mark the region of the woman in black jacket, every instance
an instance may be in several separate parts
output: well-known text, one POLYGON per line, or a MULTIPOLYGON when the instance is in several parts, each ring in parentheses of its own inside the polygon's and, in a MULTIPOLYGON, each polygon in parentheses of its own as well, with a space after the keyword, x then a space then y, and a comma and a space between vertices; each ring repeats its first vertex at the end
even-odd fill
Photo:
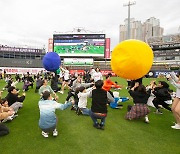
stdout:
POLYGON ((164 81, 159 81, 159 83, 157 87, 155 88, 154 89, 152 93, 156 96, 155 97, 153 101, 152 101, 154 105, 157 109, 156 113, 158 114, 162 114, 162 113, 159 108, 160 108, 159 105, 161 105, 166 109, 170 111, 171 111, 171 108, 168 106, 171 105, 167 102, 172 102, 172 98, 170 94, 169 87, 169 85, 164 81))
POLYGON ((137 81, 134 86, 135 87, 132 87, 129 91, 129 93, 133 99, 134 105, 129 109, 128 113, 127 113, 125 118, 129 120, 142 118, 143 117, 145 118, 145 122, 148 123, 149 123, 149 121, 148 116, 147 116, 150 111, 148 107, 147 106, 147 101, 150 96, 150 89, 147 93, 146 90, 146 89, 143 85, 139 85, 139 84, 137 81))

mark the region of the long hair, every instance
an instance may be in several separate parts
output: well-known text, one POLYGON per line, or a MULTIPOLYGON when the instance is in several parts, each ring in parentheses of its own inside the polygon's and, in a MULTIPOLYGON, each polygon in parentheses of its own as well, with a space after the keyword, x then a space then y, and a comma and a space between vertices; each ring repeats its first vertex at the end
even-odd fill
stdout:
POLYGON ((146 89, 144 85, 139 85, 137 88, 137 90, 138 92, 146 94, 147 93, 146 89))

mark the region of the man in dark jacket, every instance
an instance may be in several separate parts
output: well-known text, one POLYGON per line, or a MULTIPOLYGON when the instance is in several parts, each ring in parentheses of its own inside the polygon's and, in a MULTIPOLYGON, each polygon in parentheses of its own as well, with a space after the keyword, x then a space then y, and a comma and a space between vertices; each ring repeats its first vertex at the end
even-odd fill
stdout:
POLYGON ((9 107, 10 106, 16 102, 23 102, 25 98, 25 93, 22 94, 24 95, 20 97, 19 98, 18 93, 15 87, 11 86, 8 88, 8 96, 7 94, 6 98, 8 102, 9 107))
POLYGON ((114 100, 114 99, 109 92, 108 92, 103 89, 102 90, 103 82, 102 80, 99 80, 95 82, 95 85, 96 89, 92 90, 92 94, 91 92, 90 97, 92 97, 92 104, 90 112, 90 115, 94 123, 94 125, 93 126, 98 129, 101 128, 99 129, 104 129, 105 123, 105 119, 107 115, 107 106, 108 102, 113 102, 114 100), (97 119, 101 119, 100 125, 97 120, 97 119))

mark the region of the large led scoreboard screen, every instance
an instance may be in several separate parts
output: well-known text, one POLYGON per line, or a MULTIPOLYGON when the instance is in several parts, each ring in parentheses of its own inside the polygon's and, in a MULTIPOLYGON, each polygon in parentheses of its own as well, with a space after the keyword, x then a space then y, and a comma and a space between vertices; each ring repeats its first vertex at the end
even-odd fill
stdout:
POLYGON ((104 57, 105 45, 105 34, 54 34, 53 37, 53 46, 54 52, 58 53, 61 56, 77 56, 90 57, 88 56, 97 57, 104 57))

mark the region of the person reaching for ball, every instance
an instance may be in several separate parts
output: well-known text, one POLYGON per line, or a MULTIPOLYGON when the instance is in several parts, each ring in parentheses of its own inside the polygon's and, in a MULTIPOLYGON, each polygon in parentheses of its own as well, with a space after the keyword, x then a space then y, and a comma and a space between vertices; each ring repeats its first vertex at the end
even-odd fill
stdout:
POLYGON ((147 106, 147 101, 150 96, 150 89, 147 93, 145 86, 141 85, 140 86, 138 82, 136 82, 134 86, 135 87, 132 87, 129 91, 129 93, 133 99, 134 105, 132 107, 128 108, 128 111, 125 117, 128 120, 138 119, 141 118, 145 118, 145 122, 148 123, 149 123, 149 120, 147 115, 148 115, 150 111, 148 107, 147 106))
POLYGON ((63 110, 67 108, 73 104, 73 102, 69 102, 65 104, 63 104, 59 103, 54 100, 53 99, 50 92, 48 91, 46 91, 42 93, 42 98, 44 98, 39 101, 40 116, 39 123, 39 127, 41 128, 42 132, 42 137, 43 135, 46 139, 48 137, 50 132, 53 132, 53 136, 57 136, 58 135, 57 126, 57 118, 55 112, 56 108, 57 109, 63 110))

